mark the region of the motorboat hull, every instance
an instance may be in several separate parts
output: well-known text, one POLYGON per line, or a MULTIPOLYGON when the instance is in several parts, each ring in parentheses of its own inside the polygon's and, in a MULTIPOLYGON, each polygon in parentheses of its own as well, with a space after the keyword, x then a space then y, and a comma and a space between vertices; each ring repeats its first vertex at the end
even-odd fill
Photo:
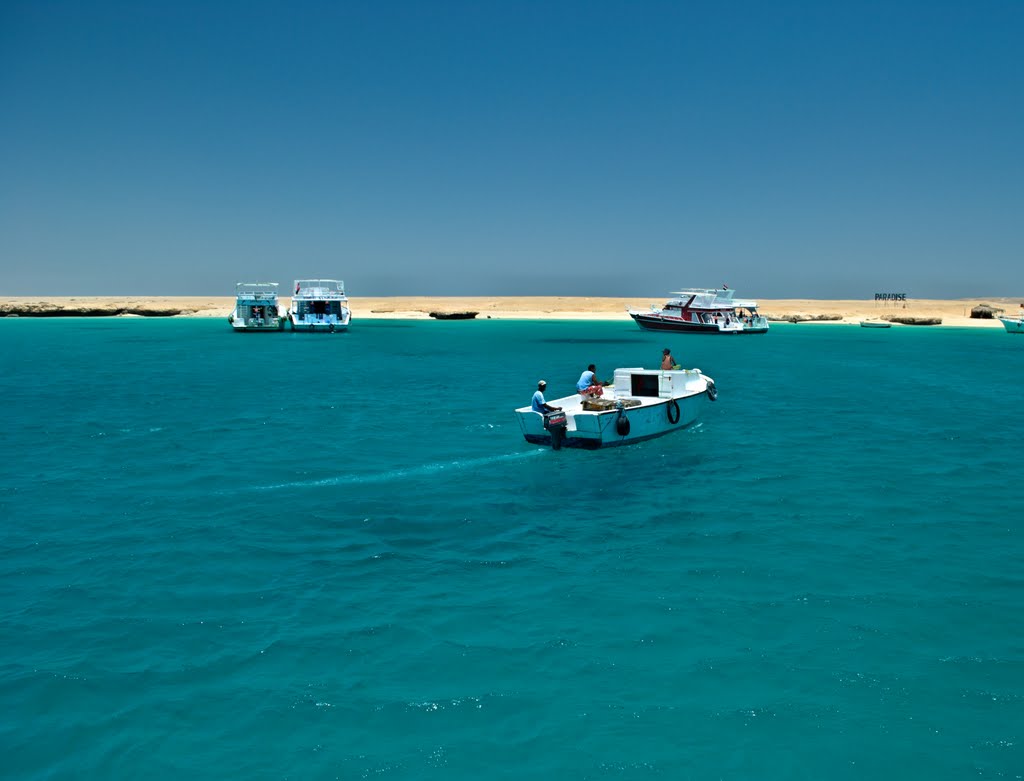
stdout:
POLYGON ((999 318, 1008 333, 1024 333, 1024 318, 1019 319, 1003 318, 999 318))
POLYGON ((891 323, 884 321, 861 321, 860 325, 864 328, 875 328, 882 329, 891 327, 891 323))
MULTIPOLYGON (((599 428, 596 436, 583 436, 581 432, 568 432, 562 442, 562 446, 595 450, 607 447, 623 446, 656 438, 687 428, 696 421, 707 397, 706 392, 686 399, 676 399, 680 411, 678 423, 669 423, 667 410, 671 400, 666 399, 661 403, 641 408, 625 409, 624 413, 630 424, 630 433, 625 436, 619 435, 616 428, 619 417, 618 410, 599 413, 599 428)), ((527 442, 548 446, 552 445, 552 436, 544 431, 540 422, 541 431, 523 431, 527 442)))
POLYGON ((235 332, 242 333, 269 332, 278 332, 283 330, 284 324, 283 319, 278 318, 273 322, 260 325, 247 324, 243 321, 232 320, 231 323, 232 328, 235 332))
POLYGON ((712 334, 760 334, 767 333, 769 327, 749 326, 739 321, 730 324, 698 323, 684 321, 677 318, 667 318, 652 314, 630 312, 630 315, 639 326, 645 330, 679 333, 712 334))
POLYGON ((239 315, 236 309, 228 318, 229 323, 234 331, 240 333, 265 332, 279 332, 284 328, 285 318, 278 316, 270 317, 259 319, 248 319, 239 315))
POLYGON ((290 329, 297 332, 333 333, 344 331, 348 329, 350 321, 350 316, 336 322, 321 321, 315 320, 299 320, 293 316, 289 318, 290 329))

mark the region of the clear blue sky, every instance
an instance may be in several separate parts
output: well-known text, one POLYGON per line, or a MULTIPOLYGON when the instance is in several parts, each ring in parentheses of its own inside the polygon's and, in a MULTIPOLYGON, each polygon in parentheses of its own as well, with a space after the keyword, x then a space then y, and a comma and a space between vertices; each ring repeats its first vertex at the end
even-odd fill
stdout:
POLYGON ((917 298, 1024 294, 1024 2, 487 2, 179 2, 6 0, 0 4, 0 294, 232 294, 235 280, 343 277, 351 295, 531 294, 657 296, 680 287, 729 285, 749 297, 870 297, 875 291, 904 291, 917 298))

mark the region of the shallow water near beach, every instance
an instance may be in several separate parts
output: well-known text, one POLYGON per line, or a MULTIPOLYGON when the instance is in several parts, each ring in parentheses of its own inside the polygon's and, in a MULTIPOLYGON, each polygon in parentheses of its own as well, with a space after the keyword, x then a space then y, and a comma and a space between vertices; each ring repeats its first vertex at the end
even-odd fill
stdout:
POLYGON ((0 432, 0 733, 5 777, 24 779, 337 778, 446 779, 519 778, 1015 779, 1024 775, 1024 492, 1020 487, 1024 338, 989 329, 868 329, 829 325, 774 325, 766 336, 718 337, 647 334, 629 322, 357 321, 348 334, 233 334, 222 320, 0 320, 0 392, 7 419, 0 432), (595 452, 543 448, 525 443, 512 413, 545 378, 549 399, 569 392, 588 362, 606 379, 617 366, 656 366, 664 346, 716 379, 720 395, 692 428, 634 446, 595 452))

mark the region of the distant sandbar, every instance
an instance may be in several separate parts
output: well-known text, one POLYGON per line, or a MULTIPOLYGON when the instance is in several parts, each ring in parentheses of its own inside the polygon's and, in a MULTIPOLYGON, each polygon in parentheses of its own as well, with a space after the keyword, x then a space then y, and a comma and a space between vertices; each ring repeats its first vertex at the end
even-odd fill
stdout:
MULTIPOLYGON (((477 319, 584 320, 628 320, 627 308, 643 310, 665 303, 663 298, 541 297, 433 297, 351 297, 352 319, 430 319, 430 312, 479 312, 477 319)), ((998 319, 971 319, 970 314, 975 305, 986 304, 1016 315, 1024 298, 989 297, 951 300, 912 299, 905 302, 887 303, 863 300, 759 299, 759 310, 772 320, 856 324, 865 319, 884 319, 890 316, 940 320, 946 326, 1002 327, 998 319)), ((227 317, 234 305, 234 297, 168 296, 78 296, 74 297, 0 297, 0 316, 15 315, 26 317, 100 317, 104 316, 181 317, 227 317)), ((291 302, 288 297, 280 297, 282 311, 291 302)))

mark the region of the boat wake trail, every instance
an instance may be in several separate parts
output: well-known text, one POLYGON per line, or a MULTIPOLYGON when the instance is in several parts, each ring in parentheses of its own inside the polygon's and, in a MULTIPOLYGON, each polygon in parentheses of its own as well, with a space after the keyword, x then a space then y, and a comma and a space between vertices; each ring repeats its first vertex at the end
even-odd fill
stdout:
POLYGON ((533 450, 487 457, 421 465, 371 474, 347 474, 318 479, 294 481, 267 485, 254 486, 247 490, 266 491, 293 488, 306 488, 349 485, 389 483, 393 481, 475 469, 502 462, 534 457, 546 451, 543 447, 533 450))

